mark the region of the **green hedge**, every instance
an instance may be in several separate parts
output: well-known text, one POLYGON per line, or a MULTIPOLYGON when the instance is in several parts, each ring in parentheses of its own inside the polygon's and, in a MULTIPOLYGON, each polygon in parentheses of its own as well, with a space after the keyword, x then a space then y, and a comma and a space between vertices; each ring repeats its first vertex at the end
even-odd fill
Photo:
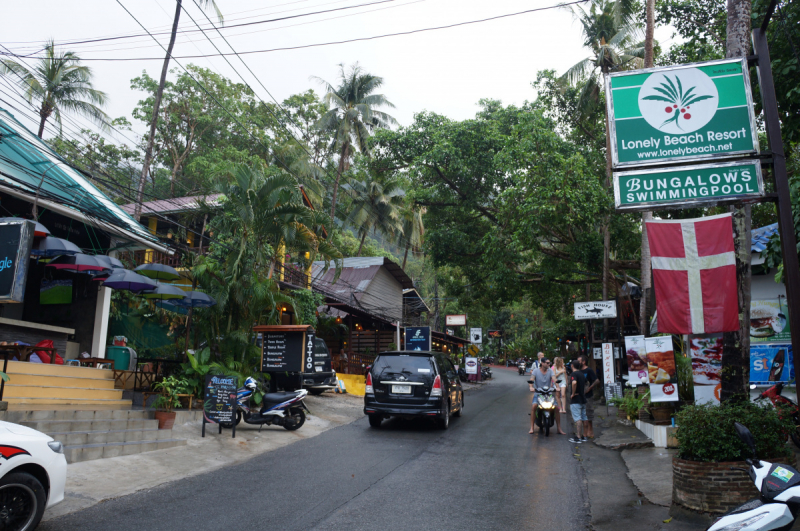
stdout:
POLYGON ((770 406, 763 407, 746 402, 736 404, 712 405, 708 404, 683 407, 676 417, 680 459, 714 462, 737 461, 750 456, 750 452, 737 436, 734 429, 734 422, 739 422, 748 428, 754 435, 758 456, 763 459, 783 458, 789 455, 790 451, 786 444, 788 433, 795 429, 792 419, 787 415, 780 419, 777 410, 770 406))

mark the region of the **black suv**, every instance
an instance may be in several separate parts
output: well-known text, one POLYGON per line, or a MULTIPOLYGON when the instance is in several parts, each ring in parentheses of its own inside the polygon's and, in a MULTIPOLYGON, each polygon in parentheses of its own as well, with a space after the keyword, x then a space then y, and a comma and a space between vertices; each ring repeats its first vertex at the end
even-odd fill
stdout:
POLYGON ((461 416, 464 404, 463 392, 456 369, 450 359, 438 352, 412 351, 382 352, 376 359, 366 377, 366 387, 364 413, 369 417, 370 426, 378 428, 383 419, 391 417, 412 418, 423 417, 437 419, 442 429, 448 429, 451 414, 457 417, 461 416))

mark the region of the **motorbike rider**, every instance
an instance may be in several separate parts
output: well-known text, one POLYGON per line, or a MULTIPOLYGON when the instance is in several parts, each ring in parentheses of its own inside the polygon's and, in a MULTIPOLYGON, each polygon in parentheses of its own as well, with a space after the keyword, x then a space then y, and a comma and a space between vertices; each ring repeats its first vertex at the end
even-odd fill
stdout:
MULTIPOLYGON (((550 361, 543 357, 543 352, 538 364, 538 368, 531 371, 533 383, 529 385, 530 391, 534 393, 533 397, 531 415, 531 427, 529 433, 533 435, 535 426, 536 412, 538 405, 537 401, 538 397, 537 388, 555 388, 556 384, 555 376, 550 366, 550 361)), ((567 434, 561 430, 560 415, 556 410, 555 416, 557 427, 557 433, 565 435, 567 434)))

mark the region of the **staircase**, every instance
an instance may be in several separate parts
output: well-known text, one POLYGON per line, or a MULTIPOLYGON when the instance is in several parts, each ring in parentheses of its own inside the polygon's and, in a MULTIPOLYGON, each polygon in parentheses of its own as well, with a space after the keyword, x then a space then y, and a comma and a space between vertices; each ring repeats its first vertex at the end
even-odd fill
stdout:
POLYGON ((9 361, 7 372, 10 378, 5 387, 2 399, 8 402, 11 409, 16 409, 24 405, 68 405, 91 408, 96 406, 120 408, 131 407, 131 400, 122 400, 122 390, 115 389, 113 371, 96 368, 9 361))
POLYGON ((64 452, 68 463, 73 463, 103 458, 136 454, 144 452, 186 445, 186 440, 172 438, 172 430, 159 430, 157 420, 151 418, 152 412, 143 410, 102 409, 98 410, 65 410, 36 410, 32 411, 16 410, 6 411, 0 419, 26 426, 45 433, 64 444, 64 452))

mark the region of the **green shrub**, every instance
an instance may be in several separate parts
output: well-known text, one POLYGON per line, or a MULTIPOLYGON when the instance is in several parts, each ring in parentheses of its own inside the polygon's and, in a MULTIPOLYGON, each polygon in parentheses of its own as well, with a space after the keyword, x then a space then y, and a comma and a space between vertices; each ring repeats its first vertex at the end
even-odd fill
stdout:
POLYGON ((734 422, 740 422, 752 432, 755 439, 758 457, 764 459, 784 458, 790 454, 786 444, 787 436, 795 427, 789 414, 780 419, 776 409, 769 406, 763 407, 747 402, 733 404, 725 404, 718 406, 709 404, 685 406, 676 414, 679 457, 686 460, 717 462, 738 461, 750 456, 750 451, 735 433, 734 422))

